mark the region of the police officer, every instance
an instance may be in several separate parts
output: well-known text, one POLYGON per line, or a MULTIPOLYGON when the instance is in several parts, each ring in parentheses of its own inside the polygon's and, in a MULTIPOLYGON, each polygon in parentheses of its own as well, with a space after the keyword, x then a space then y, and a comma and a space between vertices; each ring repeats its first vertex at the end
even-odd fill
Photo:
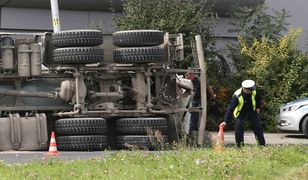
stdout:
POLYGON ((220 125, 220 126, 224 127, 229 124, 233 115, 236 119, 235 124, 235 137, 236 143, 238 147, 242 146, 244 143, 244 132, 243 121, 246 116, 248 117, 256 138, 259 144, 260 145, 265 146, 265 140, 259 114, 260 110, 260 103, 261 99, 259 94, 256 90, 255 83, 253 80, 246 80, 242 82, 242 87, 235 92, 226 113, 224 120, 220 125))

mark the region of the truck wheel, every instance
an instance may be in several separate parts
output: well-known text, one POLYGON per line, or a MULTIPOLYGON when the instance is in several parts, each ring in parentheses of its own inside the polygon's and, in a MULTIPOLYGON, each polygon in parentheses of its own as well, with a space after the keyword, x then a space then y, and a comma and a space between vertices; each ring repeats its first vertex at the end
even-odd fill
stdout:
POLYGON ((302 126, 302 130, 306 138, 307 137, 308 139, 308 117, 307 115, 303 121, 302 126))
POLYGON ((107 136, 99 135, 91 135, 87 136, 60 136, 56 137, 57 147, 59 150, 64 151, 98 151, 103 150, 108 146, 107 141, 107 136))
POLYGON ((146 131, 151 130, 157 130, 161 132, 162 134, 166 134, 167 132, 167 120, 164 118, 157 117, 154 117, 150 118, 121 118, 116 121, 116 127, 117 131, 121 134, 127 134, 142 135, 146 135, 149 133, 146 131))
POLYGON ((68 31, 61 31, 57 33, 53 33, 52 36, 52 44, 57 47, 67 47, 86 46, 95 46, 99 45, 103 43, 103 34, 101 31, 97 30, 70 30, 68 31))
POLYGON ((150 46, 154 46, 162 44, 164 41, 164 34, 162 31, 154 30, 132 30, 128 31, 121 31, 113 33, 113 43, 115 46, 124 47, 131 47, 150 46))
POLYGON ((53 53, 53 63, 60 64, 86 64, 102 62, 104 57, 103 49, 102 49, 98 47, 70 47, 66 48, 59 48, 54 50, 53 53))
POLYGON ((150 150, 163 149, 168 140, 167 136, 156 137, 144 136, 135 136, 131 135, 133 136, 117 136, 117 142, 116 147, 119 149, 148 149, 150 150))
POLYGON ((107 133, 106 120, 102 118, 67 118, 65 119, 60 119, 56 121, 55 122, 55 131, 57 135, 98 135, 107 133))
POLYGON ((141 47, 139 48, 119 48, 114 50, 114 56, 113 54, 114 60, 114 62, 119 63, 140 63, 138 64, 145 63, 155 63, 162 62, 164 59, 164 51, 162 48, 156 47, 141 47))

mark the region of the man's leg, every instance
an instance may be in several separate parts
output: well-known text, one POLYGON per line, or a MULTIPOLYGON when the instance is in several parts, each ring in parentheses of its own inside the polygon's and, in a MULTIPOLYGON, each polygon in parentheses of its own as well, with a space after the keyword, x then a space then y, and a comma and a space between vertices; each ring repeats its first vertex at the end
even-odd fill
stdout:
MULTIPOLYGON (((199 120, 199 112, 191 112, 191 115, 189 127, 189 133, 190 135, 193 131, 197 131, 198 130, 199 120)), ((192 103, 192 107, 197 107, 199 106, 199 102, 194 100, 192 103)))
POLYGON ((266 143, 265 142, 264 134, 263 133, 263 129, 261 124, 261 120, 258 113, 254 112, 250 112, 248 115, 248 117, 251 123, 252 128, 254 132, 254 133, 259 145, 264 146, 265 146, 266 143))
POLYGON ((235 138, 237 147, 240 147, 244 145, 244 134, 243 121, 243 117, 238 117, 237 119, 236 117, 235 128, 235 138))
POLYGON ((190 135, 193 131, 197 131, 198 129, 199 113, 197 112, 192 112, 191 115, 189 127, 189 133, 190 135))

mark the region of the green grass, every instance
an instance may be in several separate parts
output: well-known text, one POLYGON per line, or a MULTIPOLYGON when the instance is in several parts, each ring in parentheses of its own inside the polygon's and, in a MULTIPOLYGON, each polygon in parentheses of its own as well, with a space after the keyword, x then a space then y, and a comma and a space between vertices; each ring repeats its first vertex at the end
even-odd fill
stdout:
POLYGON ((256 146, 248 146, 241 149, 230 147, 221 152, 216 152, 211 149, 185 149, 174 151, 153 152, 143 151, 122 151, 116 152, 105 158, 77 161, 52 160, 40 161, 23 164, 8 164, 0 163, 0 179, 96 179, 177 179, 303 179, 307 178, 308 170, 308 146, 273 146, 261 148, 256 146))

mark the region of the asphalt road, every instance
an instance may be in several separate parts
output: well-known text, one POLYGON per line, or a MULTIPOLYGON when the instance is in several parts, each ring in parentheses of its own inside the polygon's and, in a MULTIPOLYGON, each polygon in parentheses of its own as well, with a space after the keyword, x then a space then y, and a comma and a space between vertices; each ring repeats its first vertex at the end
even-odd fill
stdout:
MULTIPOLYGON (((106 151, 100 152, 102 151, 92 152, 58 152, 61 154, 58 156, 48 156, 46 151, 2 151, 0 154, 0 159, 6 164, 14 164, 25 163, 33 161, 40 161, 50 159, 76 160, 83 160, 95 158, 105 158, 116 151, 106 151)), ((267 144, 271 145, 276 144, 304 144, 308 146, 308 138, 306 138, 301 134, 279 133, 265 133, 265 137, 267 144)), ((225 144, 230 145, 235 144, 234 136, 234 132, 224 132, 224 140, 225 144)), ((256 144, 256 141, 253 132, 245 132, 244 140, 246 144, 256 144)), ((211 132, 213 140, 214 142, 217 137, 217 132, 211 132)))

